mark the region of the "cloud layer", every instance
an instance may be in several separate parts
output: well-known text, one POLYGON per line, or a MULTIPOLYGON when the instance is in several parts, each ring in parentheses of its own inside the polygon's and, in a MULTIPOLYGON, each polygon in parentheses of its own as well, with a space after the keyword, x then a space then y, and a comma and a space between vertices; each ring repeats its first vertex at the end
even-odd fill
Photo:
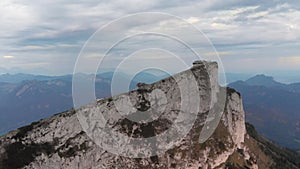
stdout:
MULTIPOLYGON (((221 2, 213 0, 196 1, 192 0, 183 2, 178 0, 166 2, 161 0, 145 1, 129 0, 103 1, 99 2, 94 0, 72 2, 65 0, 42 1, 20 0, 0 0, 0 72, 16 71, 44 74, 61 74, 72 73, 76 59, 83 45, 96 30, 115 19, 130 14, 141 12, 165 12, 185 19, 196 26, 204 32, 220 53, 226 72, 243 72, 287 70, 291 69, 299 70, 300 63, 298 58, 300 50, 300 2, 296 0, 283 1, 279 0, 263 1, 256 0, 250 1, 230 0, 221 2)), ((138 20, 122 25, 121 29, 126 30, 134 28, 134 22, 142 22, 142 20, 138 20)), ((202 53, 205 56, 213 56, 210 50, 202 53)), ((165 25, 169 30, 173 25, 165 25)), ((94 57, 103 53, 95 53, 94 57)), ((188 36, 193 37, 192 31, 188 36)))

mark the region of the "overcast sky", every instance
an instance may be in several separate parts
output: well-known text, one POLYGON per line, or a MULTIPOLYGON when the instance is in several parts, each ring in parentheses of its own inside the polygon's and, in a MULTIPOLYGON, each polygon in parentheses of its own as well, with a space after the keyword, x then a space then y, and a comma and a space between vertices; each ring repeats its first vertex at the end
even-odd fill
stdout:
MULTIPOLYGON (((75 63, 81 49, 85 43, 94 32, 109 22, 129 14, 140 12, 163 12, 180 17, 193 24, 203 32, 210 40, 219 53, 225 72, 248 73, 254 73, 300 71, 300 0, 253 0, 249 1, 235 0, 225 0, 182 1, 176 0, 172 1, 154 0, 141 1, 133 0, 104 0, 100 1, 92 0, 82 0, 78 1, 64 0, 39 1, 35 0, 0 0, 0 73, 15 73, 19 72, 41 74, 68 74, 73 72, 75 63)), ((210 50, 202 51, 201 55, 209 57, 214 54, 210 50)), ((121 29, 127 30, 132 29, 132 24, 124 24, 121 29)), ((126 49, 134 43, 123 43, 121 48, 126 49)), ((185 33, 185 37, 194 37, 194 33, 190 31, 190 35, 185 33)), ((160 55, 157 55, 151 59, 161 60, 160 55)), ((132 20, 133 24, 139 20, 132 20)), ((166 42, 162 41, 161 47, 166 42)), ((150 54, 146 51, 145 55, 150 54)), ((102 38, 111 38, 106 36, 102 38)))

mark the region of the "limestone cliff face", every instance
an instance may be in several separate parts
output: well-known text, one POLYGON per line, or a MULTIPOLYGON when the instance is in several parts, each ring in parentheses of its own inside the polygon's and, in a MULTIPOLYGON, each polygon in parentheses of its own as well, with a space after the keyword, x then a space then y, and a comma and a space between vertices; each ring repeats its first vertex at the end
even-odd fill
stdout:
MULTIPOLYGON (((40 121, 11 132, 0 138, 0 168, 11 169, 15 168, 56 169, 101 169, 126 168, 130 169, 151 168, 174 168, 179 169, 188 168, 192 169, 231 168, 237 167, 260 168, 270 167, 273 160, 262 152, 260 152, 265 158, 265 163, 260 163, 258 155, 252 144, 257 144, 246 132, 245 123, 245 115, 240 94, 231 89, 226 89, 219 86, 217 79, 217 64, 213 62, 196 62, 191 69, 153 84, 140 84, 138 89, 112 98, 102 99, 76 110, 71 110, 40 121), (107 127, 126 136, 136 138, 143 138, 152 137, 160 134, 171 127, 179 113, 182 96, 178 82, 185 78, 189 79, 195 78, 199 92, 190 92, 186 97, 192 97, 195 93, 199 95, 200 102, 194 123, 187 135, 181 139, 171 142, 173 146, 167 151, 156 156, 141 158, 133 158, 117 155, 100 146, 95 140, 105 138, 109 142, 110 135, 93 135, 95 128, 102 127, 103 117, 105 117, 107 127), (151 117, 153 121, 141 123, 131 121, 130 117, 142 118, 148 114, 139 115, 131 112, 120 112, 128 118, 121 116, 117 105, 126 107, 129 100, 134 108, 142 113, 155 103, 153 99, 162 92, 164 97, 159 100, 164 109, 155 109, 162 112, 156 117, 151 117), (201 144, 198 138, 205 129, 214 126, 209 122, 217 117, 222 115, 212 135, 201 144), (224 106, 221 112, 216 111, 212 115, 208 114, 216 103, 220 101, 218 96, 221 91, 226 91, 224 106), (101 118, 98 113, 103 114, 101 118)), ((155 146, 160 147, 169 146, 160 140, 155 140, 160 144, 155 146)), ((134 147, 127 146, 128 151, 134 147)), ((183 85, 192 85, 186 84, 182 80, 183 85)))

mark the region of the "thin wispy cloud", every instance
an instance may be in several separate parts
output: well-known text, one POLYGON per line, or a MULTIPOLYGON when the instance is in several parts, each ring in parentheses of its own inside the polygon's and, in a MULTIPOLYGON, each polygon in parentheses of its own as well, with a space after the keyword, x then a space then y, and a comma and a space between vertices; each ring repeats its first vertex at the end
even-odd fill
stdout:
POLYGON ((7 55, 2 57, 5 59, 12 59, 16 57, 12 56, 7 55))

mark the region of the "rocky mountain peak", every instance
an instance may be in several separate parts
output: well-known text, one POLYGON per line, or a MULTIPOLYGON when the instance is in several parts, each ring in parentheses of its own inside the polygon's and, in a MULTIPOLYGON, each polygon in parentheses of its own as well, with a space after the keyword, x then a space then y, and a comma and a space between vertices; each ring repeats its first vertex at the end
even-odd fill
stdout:
MULTIPOLYGON (((31 168, 44 169, 51 168, 89 169, 126 168, 130 169, 151 168, 172 168, 177 169, 188 168, 192 169, 227 168, 268 168, 275 164, 272 158, 265 153, 260 147, 266 143, 257 140, 246 132, 245 121, 245 115, 240 94, 232 89, 220 87, 218 83, 217 62, 196 61, 190 69, 152 84, 139 84, 136 90, 108 98, 98 100, 85 106, 58 114, 50 118, 39 121, 11 132, 0 138, 0 168, 31 168)), ((290 165, 295 167, 295 163, 290 165)))

